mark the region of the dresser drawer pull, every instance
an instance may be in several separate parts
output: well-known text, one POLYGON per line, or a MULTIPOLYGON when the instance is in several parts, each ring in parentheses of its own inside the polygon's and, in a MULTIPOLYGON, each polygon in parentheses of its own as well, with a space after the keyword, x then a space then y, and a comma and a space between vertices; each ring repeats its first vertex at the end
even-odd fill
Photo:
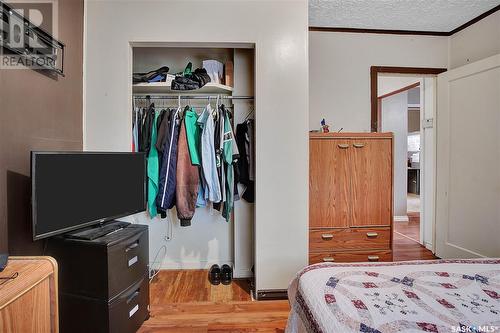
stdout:
POLYGON ((366 236, 370 238, 374 238, 378 237, 378 233, 376 232, 368 232, 367 231, 366 236))
POLYGON ((126 302, 128 304, 136 297, 140 294, 140 288, 138 289, 129 296, 127 297, 126 302))
POLYGON ((323 260, 323 262, 333 262, 336 260, 332 257, 324 257, 323 260))
POLYGON ((342 149, 348 149, 349 147, 349 145, 347 144, 338 144, 338 147, 342 149))
POLYGON ((321 236, 323 240, 329 240, 333 239, 333 234, 322 234, 321 236))
POLYGON ((352 145, 356 148, 363 148, 365 145, 366 144, 360 143, 355 143, 352 145))
POLYGON ((139 242, 138 240, 134 242, 133 243, 128 245, 125 250, 125 252, 128 252, 133 249, 139 246, 139 242))
POLYGON ((368 261, 379 261, 379 256, 375 255, 370 255, 372 256, 368 256, 368 261))

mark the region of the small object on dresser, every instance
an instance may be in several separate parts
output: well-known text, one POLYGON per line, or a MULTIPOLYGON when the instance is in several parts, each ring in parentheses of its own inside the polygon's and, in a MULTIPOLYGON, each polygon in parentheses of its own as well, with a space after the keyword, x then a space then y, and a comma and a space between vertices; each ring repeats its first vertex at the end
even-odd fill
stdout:
POLYGON ((324 133, 329 133, 329 128, 330 126, 326 124, 326 120, 323 118, 321 122, 321 132, 324 133))
POLYGON ((7 265, 8 259, 8 254, 4 253, 6 254, 0 254, 0 272, 4 270, 7 265))

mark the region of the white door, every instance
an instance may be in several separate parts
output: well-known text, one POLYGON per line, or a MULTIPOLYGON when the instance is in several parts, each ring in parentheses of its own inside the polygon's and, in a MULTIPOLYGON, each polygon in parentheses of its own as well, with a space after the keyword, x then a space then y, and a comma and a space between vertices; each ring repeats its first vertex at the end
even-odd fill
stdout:
POLYGON ((436 203, 436 256, 443 258, 500 257, 500 54, 451 70, 438 76, 437 136, 436 203))

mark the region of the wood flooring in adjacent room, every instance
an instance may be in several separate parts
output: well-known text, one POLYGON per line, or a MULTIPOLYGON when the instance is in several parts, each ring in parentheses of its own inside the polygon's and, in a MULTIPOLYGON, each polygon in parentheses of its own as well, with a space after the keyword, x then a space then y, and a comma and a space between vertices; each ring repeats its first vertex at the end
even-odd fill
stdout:
POLYGON ((394 222, 393 245, 393 260, 395 261, 416 260, 421 259, 425 260, 430 259, 437 259, 432 252, 423 246, 419 244, 420 232, 420 218, 418 212, 408 212, 409 222, 394 222))
MULTIPOLYGON (((227 286, 221 285, 213 286, 208 282, 206 270, 164 270, 159 273, 151 284, 150 294, 151 304, 151 318, 145 322, 139 331, 141 333, 157 332, 168 333, 174 332, 213 333, 218 332, 222 333, 233 332, 245 333, 250 332, 284 332, 289 311, 289 305, 287 300, 273 301, 252 301, 249 291, 250 287, 248 280, 237 280, 227 286)), ((394 261, 426 259, 435 259, 434 255, 428 250, 417 242, 394 231, 394 261)), ((403 226, 396 222, 396 230, 403 226)), ((415 224, 408 227, 415 229, 415 224)))

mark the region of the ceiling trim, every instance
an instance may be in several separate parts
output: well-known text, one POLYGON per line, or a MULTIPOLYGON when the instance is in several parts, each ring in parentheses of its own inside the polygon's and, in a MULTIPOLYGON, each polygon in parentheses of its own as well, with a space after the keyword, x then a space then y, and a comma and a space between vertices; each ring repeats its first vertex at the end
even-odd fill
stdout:
POLYGON ((311 26, 308 31, 325 32, 336 32, 359 33, 386 34, 407 35, 416 35, 439 36, 449 36, 449 32, 427 31, 402 30, 377 29, 352 28, 338 27, 321 27, 311 26))
POLYGON ((325 32, 337 32, 360 33, 385 34, 410 35, 415 35, 438 36, 451 36, 475 23, 500 10, 500 5, 497 6, 489 10, 465 23, 458 27, 448 32, 444 31, 443 32, 437 31, 426 31, 404 30, 376 29, 351 28, 341 27, 326 27, 310 26, 308 31, 325 32))
POLYGON ((478 16, 471 20, 458 27, 451 31, 449 33, 450 36, 466 28, 475 23, 500 10, 500 5, 499 5, 495 7, 478 16))

